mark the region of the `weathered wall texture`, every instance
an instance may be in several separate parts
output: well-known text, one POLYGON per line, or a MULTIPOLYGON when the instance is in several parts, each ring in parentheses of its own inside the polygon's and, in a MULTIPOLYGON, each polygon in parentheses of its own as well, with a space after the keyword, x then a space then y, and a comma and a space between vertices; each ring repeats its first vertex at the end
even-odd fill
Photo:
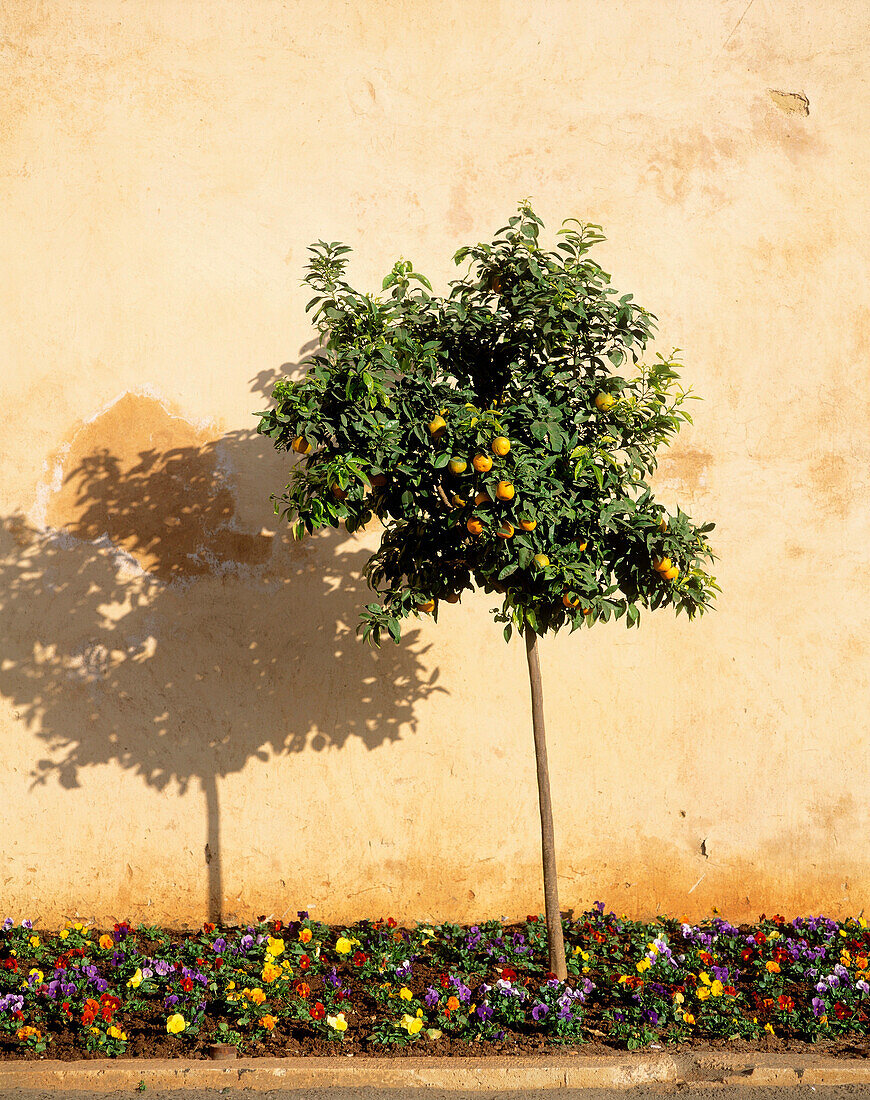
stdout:
POLYGON ((636 633, 616 625, 542 644, 563 904, 580 908, 599 898, 626 913, 856 912, 868 903, 868 479, 866 173, 867 6, 858 0, 697 0, 405 2, 187 3, 182 0, 11 0, 2 13, 0 233, 4 242, 0 572, 0 910, 53 923, 68 915, 180 922, 310 910, 331 920, 390 913, 405 919, 520 914, 541 908, 534 771, 523 647, 505 647, 482 595, 410 629, 402 646, 372 653, 355 641, 360 566, 376 538, 327 535, 293 547, 267 503, 287 467, 251 430, 274 375, 312 339, 299 283, 310 240, 345 240, 358 249, 351 277, 371 289, 402 254, 445 287, 456 247, 489 236, 527 195, 552 230, 569 215, 604 224, 610 238, 597 258, 660 319, 660 346, 684 348, 687 378, 706 400, 660 470, 665 501, 718 522, 720 609, 696 624, 655 615, 636 633))

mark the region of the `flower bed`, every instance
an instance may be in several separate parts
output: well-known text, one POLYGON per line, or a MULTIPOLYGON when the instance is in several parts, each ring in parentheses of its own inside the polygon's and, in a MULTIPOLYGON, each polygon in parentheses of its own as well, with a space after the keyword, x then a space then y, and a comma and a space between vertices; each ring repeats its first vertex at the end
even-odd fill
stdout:
POLYGON ((870 1053, 870 927, 865 919, 763 918, 755 925, 735 927, 719 917, 694 925, 667 918, 642 923, 615 916, 598 903, 592 910, 564 923, 569 973, 565 984, 546 972, 545 926, 538 916, 510 926, 494 920, 471 928, 445 924, 402 929, 392 919, 333 929, 300 912, 295 922, 270 921, 233 929, 206 924, 200 932, 175 932, 121 922, 105 933, 73 922, 60 932, 35 931, 29 921, 6 921, 0 932, 0 1043, 5 1057, 202 1056, 210 1043, 233 1044, 244 1054, 528 1052, 554 1044, 602 1043, 621 1048, 702 1040, 760 1041, 770 1036, 812 1042, 851 1038, 870 1053))

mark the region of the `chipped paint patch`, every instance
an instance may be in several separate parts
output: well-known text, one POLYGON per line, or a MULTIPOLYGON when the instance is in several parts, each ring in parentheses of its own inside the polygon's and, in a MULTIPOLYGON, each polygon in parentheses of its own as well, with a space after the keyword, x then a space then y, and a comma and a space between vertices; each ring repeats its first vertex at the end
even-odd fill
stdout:
POLYGON ((769 88, 769 95, 776 106, 781 110, 787 113, 798 114, 808 116, 810 112, 808 97, 802 93, 781 91, 769 88))

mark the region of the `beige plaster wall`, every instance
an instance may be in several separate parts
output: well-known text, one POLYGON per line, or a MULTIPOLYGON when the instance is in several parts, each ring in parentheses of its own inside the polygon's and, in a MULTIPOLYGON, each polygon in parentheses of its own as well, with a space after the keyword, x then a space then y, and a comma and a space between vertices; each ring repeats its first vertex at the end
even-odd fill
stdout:
POLYGON ((404 2, 188 3, 183 0, 11 0, 1 14, 0 198, 3 434, 0 438, 0 722, 1 910, 53 924, 68 915, 182 922, 309 910, 329 920, 392 914, 403 919, 508 917, 541 909, 536 797, 523 649, 504 646, 482 594, 409 631, 402 646, 372 653, 354 640, 362 564, 377 538, 327 534, 295 548, 275 524, 267 498, 287 467, 251 431, 273 376, 311 341, 300 283, 308 243, 320 236, 354 245, 353 280, 374 290, 397 255, 410 257, 444 289, 456 247, 489 236, 527 195, 552 230, 569 215, 604 224, 609 237, 597 258, 660 319, 660 346, 684 348, 687 378, 706 400, 660 470, 663 498, 718 523, 720 610, 693 625, 660 613, 634 633, 617 626, 542 643, 563 904, 582 908, 598 898, 628 913, 857 912, 868 903, 868 481, 866 171, 867 6, 855 0, 697 0, 404 2))

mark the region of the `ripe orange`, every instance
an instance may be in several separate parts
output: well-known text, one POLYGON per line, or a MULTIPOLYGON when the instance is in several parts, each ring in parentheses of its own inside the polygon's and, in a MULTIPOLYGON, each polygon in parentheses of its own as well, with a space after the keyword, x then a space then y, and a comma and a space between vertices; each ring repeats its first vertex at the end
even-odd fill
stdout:
POLYGON ((671 581, 677 578, 680 572, 680 567, 674 564, 671 568, 661 574, 666 580, 671 581))
POLYGON ((478 505, 486 503, 491 503, 491 499, 486 491, 481 491, 476 494, 475 499, 475 504, 478 505))
POLYGON ((428 425, 428 429, 431 435, 436 438, 440 438, 446 431, 446 422, 441 415, 436 415, 428 425))
POLYGON ((459 602, 460 598, 460 593, 452 593, 452 594, 442 597, 445 602, 451 604, 455 604, 459 602))
POLYGON ((483 533, 484 528, 483 524, 479 518, 472 516, 466 523, 467 530, 473 535, 479 535, 483 533))
POLYGON ((501 501, 509 501, 513 499, 515 494, 515 490, 513 484, 508 481, 504 480, 498 482, 496 489, 496 497, 501 501))
POLYGON ((458 458, 452 458, 448 464, 448 467, 451 473, 455 475, 460 475, 465 472, 467 465, 464 459, 458 458))
POLYGON ((667 557, 663 558, 656 558, 653 562, 653 567, 657 572, 664 573, 672 568, 673 563, 672 563, 670 558, 667 557))
POLYGON ((347 491, 342 489, 338 485, 334 485, 330 488, 335 498, 340 501, 346 499, 347 495, 347 491))
POLYGON ((606 412, 610 410, 616 402, 616 398, 611 394, 603 392, 597 394, 594 401, 596 407, 599 411, 606 412))
POLYGON ((500 457, 503 457, 508 454, 511 448, 511 441, 506 437, 500 436, 495 438, 492 442, 491 448, 494 454, 500 457))
POLYGON ((306 455, 312 452, 312 445, 301 435, 294 438, 291 445, 292 450, 299 454, 306 455))
POLYGON ((434 610, 435 604, 434 599, 430 599, 417 605, 417 610, 426 613, 430 613, 434 610))
POLYGON ((478 454, 473 458, 472 463, 475 470, 479 473, 487 473, 492 467, 492 460, 489 456, 482 454, 478 454))
POLYGON ((568 608, 575 608, 579 605, 580 601, 579 597, 571 597, 567 592, 563 597, 563 604, 568 608))
POLYGON ((537 520, 530 518, 523 518, 518 522, 521 529, 525 531, 530 532, 534 530, 537 524, 537 520))
POLYGON ((540 553, 534 556, 533 561, 540 568, 544 568, 550 564, 550 559, 546 554, 540 553))
POLYGON ((588 541, 584 541, 578 545, 578 551, 580 552, 584 551, 587 547, 588 545, 588 541))
POLYGON ((513 537, 514 533, 514 527, 509 522, 505 521, 500 526, 496 532, 499 538, 506 539, 513 537))

